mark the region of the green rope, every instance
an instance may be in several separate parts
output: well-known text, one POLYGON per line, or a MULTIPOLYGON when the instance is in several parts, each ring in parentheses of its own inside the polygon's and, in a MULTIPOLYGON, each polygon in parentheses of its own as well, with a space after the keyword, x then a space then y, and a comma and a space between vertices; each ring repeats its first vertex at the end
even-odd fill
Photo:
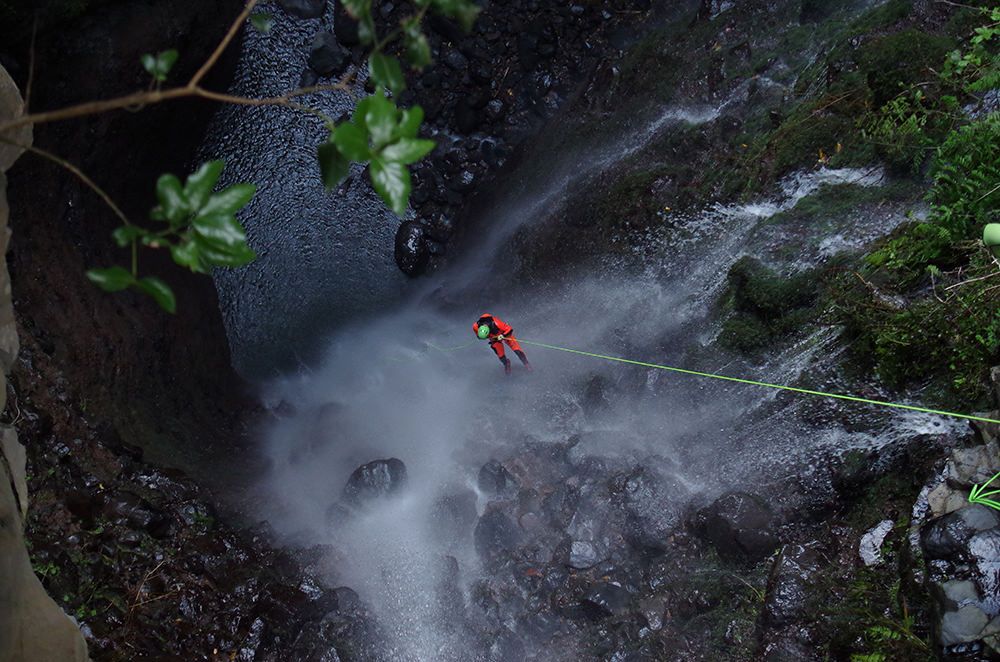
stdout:
MULTIPOLYGON (((478 342, 478 339, 466 343, 458 346, 445 348, 439 347, 427 341, 424 341, 427 346, 442 353, 447 353, 467 348, 478 342)), ((413 361, 418 360, 418 357, 387 357, 388 361, 396 363, 410 362, 413 361)))
POLYGON ((819 391, 734 377, 633 360, 566 348, 554 345, 517 338, 519 343, 575 354, 617 362, 708 378, 806 394, 869 404, 976 421, 1000 424, 1000 420, 979 416, 945 411, 898 403, 863 398, 849 395, 819 391))

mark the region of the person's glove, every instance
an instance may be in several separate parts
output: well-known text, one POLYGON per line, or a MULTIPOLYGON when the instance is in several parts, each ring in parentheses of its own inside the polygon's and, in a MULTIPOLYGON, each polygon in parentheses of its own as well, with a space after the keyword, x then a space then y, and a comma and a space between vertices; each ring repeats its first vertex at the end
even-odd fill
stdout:
POLYGON ((497 341, 503 341, 505 338, 503 334, 499 334, 496 338, 497 341))

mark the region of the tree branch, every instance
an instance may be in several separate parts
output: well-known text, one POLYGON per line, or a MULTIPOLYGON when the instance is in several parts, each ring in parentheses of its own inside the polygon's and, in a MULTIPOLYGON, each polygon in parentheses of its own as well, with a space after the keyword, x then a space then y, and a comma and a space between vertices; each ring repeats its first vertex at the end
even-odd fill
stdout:
POLYGON ((126 226, 133 225, 109 195, 79 168, 68 161, 43 149, 10 140, 0 135, 0 141, 42 157, 59 165, 73 174, 98 195, 122 222, 126 226))
POLYGON ((233 39, 248 17, 251 12, 257 4, 259 0, 250 0, 243 10, 233 22, 226 34, 213 53, 203 64, 186 86, 190 89, 196 88, 202 79, 216 63, 233 39))

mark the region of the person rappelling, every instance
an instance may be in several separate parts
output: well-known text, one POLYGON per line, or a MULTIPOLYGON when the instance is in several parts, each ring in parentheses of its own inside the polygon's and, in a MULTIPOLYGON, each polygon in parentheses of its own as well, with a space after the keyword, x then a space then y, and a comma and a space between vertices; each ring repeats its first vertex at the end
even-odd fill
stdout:
POLYGON ((532 368, 524 352, 518 343, 511 326, 500 319, 489 314, 483 314, 473 325, 473 331, 480 340, 489 340, 489 344, 504 366, 505 374, 509 375, 512 371, 511 362, 505 355, 504 342, 517 355, 526 369, 530 372, 532 368))

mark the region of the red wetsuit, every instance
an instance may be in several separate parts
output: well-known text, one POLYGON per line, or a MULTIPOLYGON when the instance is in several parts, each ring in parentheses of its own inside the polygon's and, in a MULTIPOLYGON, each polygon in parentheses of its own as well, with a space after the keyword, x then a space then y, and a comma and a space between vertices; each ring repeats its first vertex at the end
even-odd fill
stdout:
POLYGON ((508 374, 512 371, 509 359, 505 356, 504 341, 519 358, 526 368, 532 369, 525 354, 514 336, 512 327, 502 320, 485 312, 473 325, 473 331, 477 336, 481 325, 486 325, 489 330, 488 339, 491 347, 498 357, 508 374))

